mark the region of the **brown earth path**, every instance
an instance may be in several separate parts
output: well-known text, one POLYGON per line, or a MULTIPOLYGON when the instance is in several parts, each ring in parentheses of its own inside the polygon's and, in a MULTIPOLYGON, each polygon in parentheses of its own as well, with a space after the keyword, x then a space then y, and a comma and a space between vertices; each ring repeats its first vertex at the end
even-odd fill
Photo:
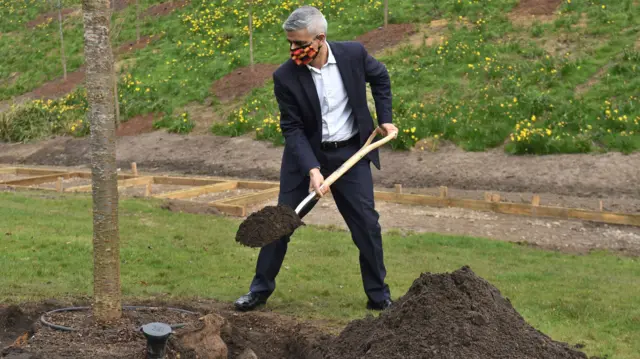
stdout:
MULTIPOLYGON (((389 190, 396 183, 401 183, 406 193, 437 193, 437 186, 448 185, 450 197, 482 199, 485 191, 500 191, 501 197, 510 202, 530 202, 533 193, 541 195, 541 205, 581 208, 597 210, 601 200, 606 211, 640 213, 640 187, 635 183, 640 174, 640 153, 627 156, 616 153, 597 155, 524 156, 510 156, 498 150, 472 154, 447 145, 437 152, 393 152, 385 148, 382 152, 382 171, 374 170, 375 185, 380 190, 389 190)), ((527 243, 549 249, 577 252, 585 252, 595 249, 606 249, 630 255, 640 255, 640 228, 594 224, 589 222, 522 217, 450 208, 443 209, 378 202, 383 230, 397 229, 403 232, 432 232, 485 237, 505 241, 527 243)), ((278 180, 282 148, 247 137, 230 138, 207 135, 182 136, 156 131, 139 135, 118 138, 117 159, 122 171, 128 171, 131 162, 136 162, 139 171, 183 175, 225 176, 252 179, 278 180)), ((90 167, 89 139, 74 139, 61 137, 31 144, 0 144, 0 164, 11 164, 90 167)), ((332 199, 326 199, 304 220, 309 223, 346 229, 332 199)), ((254 211, 271 202, 265 202, 249 210, 254 211)))

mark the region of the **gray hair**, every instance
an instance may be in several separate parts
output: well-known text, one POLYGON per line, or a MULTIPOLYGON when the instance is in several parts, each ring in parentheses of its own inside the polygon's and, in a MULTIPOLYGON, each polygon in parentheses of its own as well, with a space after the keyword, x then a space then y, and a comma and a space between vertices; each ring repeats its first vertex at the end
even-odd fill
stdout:
POLYGON ((327 22, 324 16, 317 8, 310 6, 302 6, 291 13, 283 25, 283 29, 288 32, 308 29, 309 33, 315 36, 321 33, 327 33, 327 22))

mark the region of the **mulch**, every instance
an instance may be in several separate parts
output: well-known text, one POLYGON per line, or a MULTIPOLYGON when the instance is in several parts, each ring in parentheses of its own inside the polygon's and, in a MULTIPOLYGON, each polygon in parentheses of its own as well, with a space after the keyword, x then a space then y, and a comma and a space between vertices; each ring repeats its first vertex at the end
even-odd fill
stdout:
POLYGON ((273 72, 277 69, 278 65, 274 64, 255 64, 253 72, 250 67, 244 67, 236 69, 213 83, 210 91, 222 102, 226 102, 235 98, 248 94, 253 88, 262 86, 266 81, 272 77, 273 72))
POLYGON ((512 13, 518 15, 552 15, 556 10, 563 0, 521 0, 517 6, 513 9, 512 13))
MULTIPOLYGON (((58 16, 58 11, 56 10, 40 15, 33 20, 26 23, 26 28, 32 29, 39 25, 46 23, 46 22, 55 19, 57 22, 58 16)), ((73 13, 77 9, 71 8, 66 8, 61 10, 63 21, 65 17, 66 17, 73 13)))
POLYGON ((406 39, 406 37, 416 33, 417 30, 413 24, 388 24, 388 27, 380 27, 357 37, 355 40, 362 43, 368 51, 373 54, 386 48, 396 45, 406 39))
POLYGON ((170 1, 155 5, 150 7, 143 12, 140 16, 154 16, 158 17, 167 15, 171 13, 175 10, 183 7, 189 4, 191 2, 188 0, 184 0, 182 1, 170 1))
POLYGON ((135 116, 120 124, 116 130, 116 136, 133 136, 154 131, 153 124, 154 121, 162 116, 162 114, 154 113, 147 113, 147 114, 135 116))
POLYGON ((76 71, 67 73, 67 79, 65 80, 62 76, 57 79, 46 83, 32 91, 29 95, 30 98, 52 99, 58 98, 67 94, 74 90, 79 85, 83 83, 85 79, 85 67, 83 66, 76 71))
POLYGON ((115 55, 119 55, 133 51, 143 49, 149 45, 152 42, 160 38, 160 35, 152 35, 154 36, 144 35, 146 36, 141 36, 139 41, 133 40, 126 42, 121 45, 115 50, 115 55))

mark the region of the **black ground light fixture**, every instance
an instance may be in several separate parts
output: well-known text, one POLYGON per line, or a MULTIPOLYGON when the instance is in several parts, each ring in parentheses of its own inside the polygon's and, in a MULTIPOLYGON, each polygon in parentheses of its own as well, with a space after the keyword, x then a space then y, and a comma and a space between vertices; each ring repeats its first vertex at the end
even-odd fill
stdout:
POLYGON ((147 359, 164 359, 166 346, 168 339, 173 332, 172 328, 168 324, 156 322, 146 324, 141 327, 141 330, 147 340, 147 359))

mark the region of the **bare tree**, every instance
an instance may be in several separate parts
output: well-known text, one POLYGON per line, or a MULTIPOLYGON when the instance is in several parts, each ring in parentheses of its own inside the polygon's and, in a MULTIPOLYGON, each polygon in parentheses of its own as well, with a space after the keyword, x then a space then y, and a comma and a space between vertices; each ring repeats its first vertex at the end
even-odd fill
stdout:
POLYGON ((116 160, 113 81, 114 77, 113 56, 110 40, 110 0, 83 0, 84 36, 84 50, 86 61, 86 77, 87 99, 89 104, 88 119, 90 124, 93 212, 93 247, 94 269, 93 313, 98 323, 108 323, 119 319, 122 314, 121 298, 118 214, 118 196, 116 160))
POLYGON ((136 42, 140 42, 140 28, 139 9, 139 0, 136 0, 135 4, 136 22, 136 42))
POLYGON ((58 7, 57 5, 58 10, 59 30, 60 40, 61 58, 63 69, 63 76, 65 81, 67 78, 67 74, 66 59, 64 49, 64 39, 63 34, 62 19, 61 8, 62 10, 61 2, 62 1, 58 0, 58 7))
POLYGON ((253 2, 252 0, 248 0, 248 19, 249 25, 248 23, 249 35, 249 44, 250 60, 251 72, 255 71, 254 61, 253 40, 253 23, 252 19, 253 9, 253 2))
POLYGON ((388 0, 384 0, 384 27, 387 27, 388 23, 388 0))

